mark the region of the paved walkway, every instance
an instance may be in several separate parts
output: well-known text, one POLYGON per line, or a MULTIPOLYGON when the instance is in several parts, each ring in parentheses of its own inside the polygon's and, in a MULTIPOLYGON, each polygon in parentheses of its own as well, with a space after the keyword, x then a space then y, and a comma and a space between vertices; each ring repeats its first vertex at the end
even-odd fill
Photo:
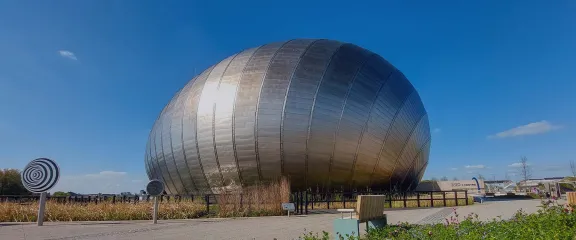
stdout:
MULTIPOLYGON (((50 222, 39 228, 33 223, 0 223, 0 239, 13 240, 23 239, 28 240, 39 239, 62 240, 83 239, 94 240, 123 239, 153 240, 168 239, 273 239, 296 239, 304 233, 309 231, 318 232, 326 231, 332 233, 332 220, 340 216, 336 212, 323 211, 305 216, 287 216, 232 219, 200 219, 159 221, 158 225, 152 225, 150 221, 87 222, 50 222)), ((456 207, 461 220, 469 213, 478 213, 481 220, 488 220, 500 216, 505 219, 510 218, 520 208, 530 213, 538 211, 539 200, 516 200, 514 201, 487 202, 470 206, 456 207)), ((421 224, 425 224, 442 222, 454 212, 454 208, 429 208, 421 209, 391 210, 387 211, 389 223, 407 222, 421 224)))

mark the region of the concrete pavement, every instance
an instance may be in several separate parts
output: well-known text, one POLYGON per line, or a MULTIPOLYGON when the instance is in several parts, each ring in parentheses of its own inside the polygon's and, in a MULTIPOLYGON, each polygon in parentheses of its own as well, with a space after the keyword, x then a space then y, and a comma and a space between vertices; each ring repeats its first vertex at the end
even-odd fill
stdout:
MULTIPOLYGON (((204 239, 208 240, 225 239, 296 239, 306 232, 312 231, 321 233, 323 231, 332 232, 332 220, 341 216, 334 211, 316 211, 308 215, 245 218, 233 219, 215 219, 165 220, 159 221, 159 224, 154 225, 149 221, 88 222, 50 222, 39 228, 33 223, 0 223, 0 240, 24 240, 43 239, 58 240, 79 239, 98 240, 121 239, 157 240, 164 239, 204 239)), ((455 207, 461 220, 469 213, 478 213, 480 220, 490 220, 499 216, 506 219, 511 217, 520 208, 530 213, 538 211, 539 200, 516 200, 512 201, 487 202, 470 206, 455 207)), ((401 222, 424 224, 443 222, 445 218, 449 218, 454 212, 454 208, 425 208, 421 209, 415 209, 387 210, 388 218, 390 224, 401 222)), ((365 231, 363 225, 361 231, 365 231)))

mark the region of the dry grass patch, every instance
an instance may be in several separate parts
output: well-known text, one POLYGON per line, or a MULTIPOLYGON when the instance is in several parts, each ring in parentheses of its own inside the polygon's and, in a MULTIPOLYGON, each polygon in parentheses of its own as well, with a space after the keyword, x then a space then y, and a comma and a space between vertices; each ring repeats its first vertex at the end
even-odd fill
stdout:
MULTIPOLYGON (((123 220, 148 220, 152 219, 152 211, 153 203, 141 202, 136 204, 132 203, 98 203, 100 204, 88 203, 84 204, 78 203, 57 203, 49 200, 46 205, 46 210, 45 221, 100 221, 123 220)), ((185 201, 180 202, 160 203, 158 219, 178 219, 197 218, 206 215, 205 206, 200 203, 185 201)), ((12 203, 4 202, 0 204, 0 222, 33 222, 37 220, 37 216, 38 202, 32 202, 28 204, 12 203)))

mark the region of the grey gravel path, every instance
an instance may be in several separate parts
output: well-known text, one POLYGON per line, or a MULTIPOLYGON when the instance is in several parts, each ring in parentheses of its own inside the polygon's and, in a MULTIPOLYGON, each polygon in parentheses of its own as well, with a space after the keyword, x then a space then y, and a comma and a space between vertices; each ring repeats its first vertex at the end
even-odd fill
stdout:
MULTIPOLYGON (((153 225, 148 221, 89 222, 51 222, 42 227, 38 227, 33 223, 0 223, 0 240, 31 240, 36 239, 67 240, 84 239, 89 240, 136 239, 141 240, 182 239, 296 239, 306 231, 322 232, 323 231, 332 232, 333 220, 341 216, 333 211, 326 211, 322 213, 318 213, 305 216, 285 216, 235 219, 203 219, 159 221, 158 225, 153 225)), ((539 201, 530 200, 503 202, 488 202, 471 206, 456 207, 459 218, 463 219, 467 214, 473 212, 478 213, 481 220, 489 220, 498 216, 509 219, 520 207, 528 212, 534 212, 538 210, 539 201)), ((428 208, 424 209, 391 210, 387 212, 390 225, 400 222, 424 224, 440 222, 453 214, 454 208, 428 208)), ((360 231, 364 231, 363 224, 360 231)))

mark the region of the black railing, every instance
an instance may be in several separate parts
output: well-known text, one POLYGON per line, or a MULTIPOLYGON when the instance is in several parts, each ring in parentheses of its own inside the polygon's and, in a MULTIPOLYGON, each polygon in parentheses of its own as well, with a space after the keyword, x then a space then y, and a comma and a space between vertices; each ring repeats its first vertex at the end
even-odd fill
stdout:
POLYGON ((355 203, 358 195, 383 195, 387 196, 384 204, 386 208, 431 207, 441 207, 448 206, 447 201, 453 201, 454 206, 459 206, 461 200, 464 205, 469 205, 471 202, 468 197, 468 191, 427 191, 405 192, 339 192, 319 193, 305 192, 297 192, 292 194, 292 200, 295 204, 297 214, 308 214, 308 211, 320 207, 324 209, 337 208, 351 208, 353 203, 355 203))

